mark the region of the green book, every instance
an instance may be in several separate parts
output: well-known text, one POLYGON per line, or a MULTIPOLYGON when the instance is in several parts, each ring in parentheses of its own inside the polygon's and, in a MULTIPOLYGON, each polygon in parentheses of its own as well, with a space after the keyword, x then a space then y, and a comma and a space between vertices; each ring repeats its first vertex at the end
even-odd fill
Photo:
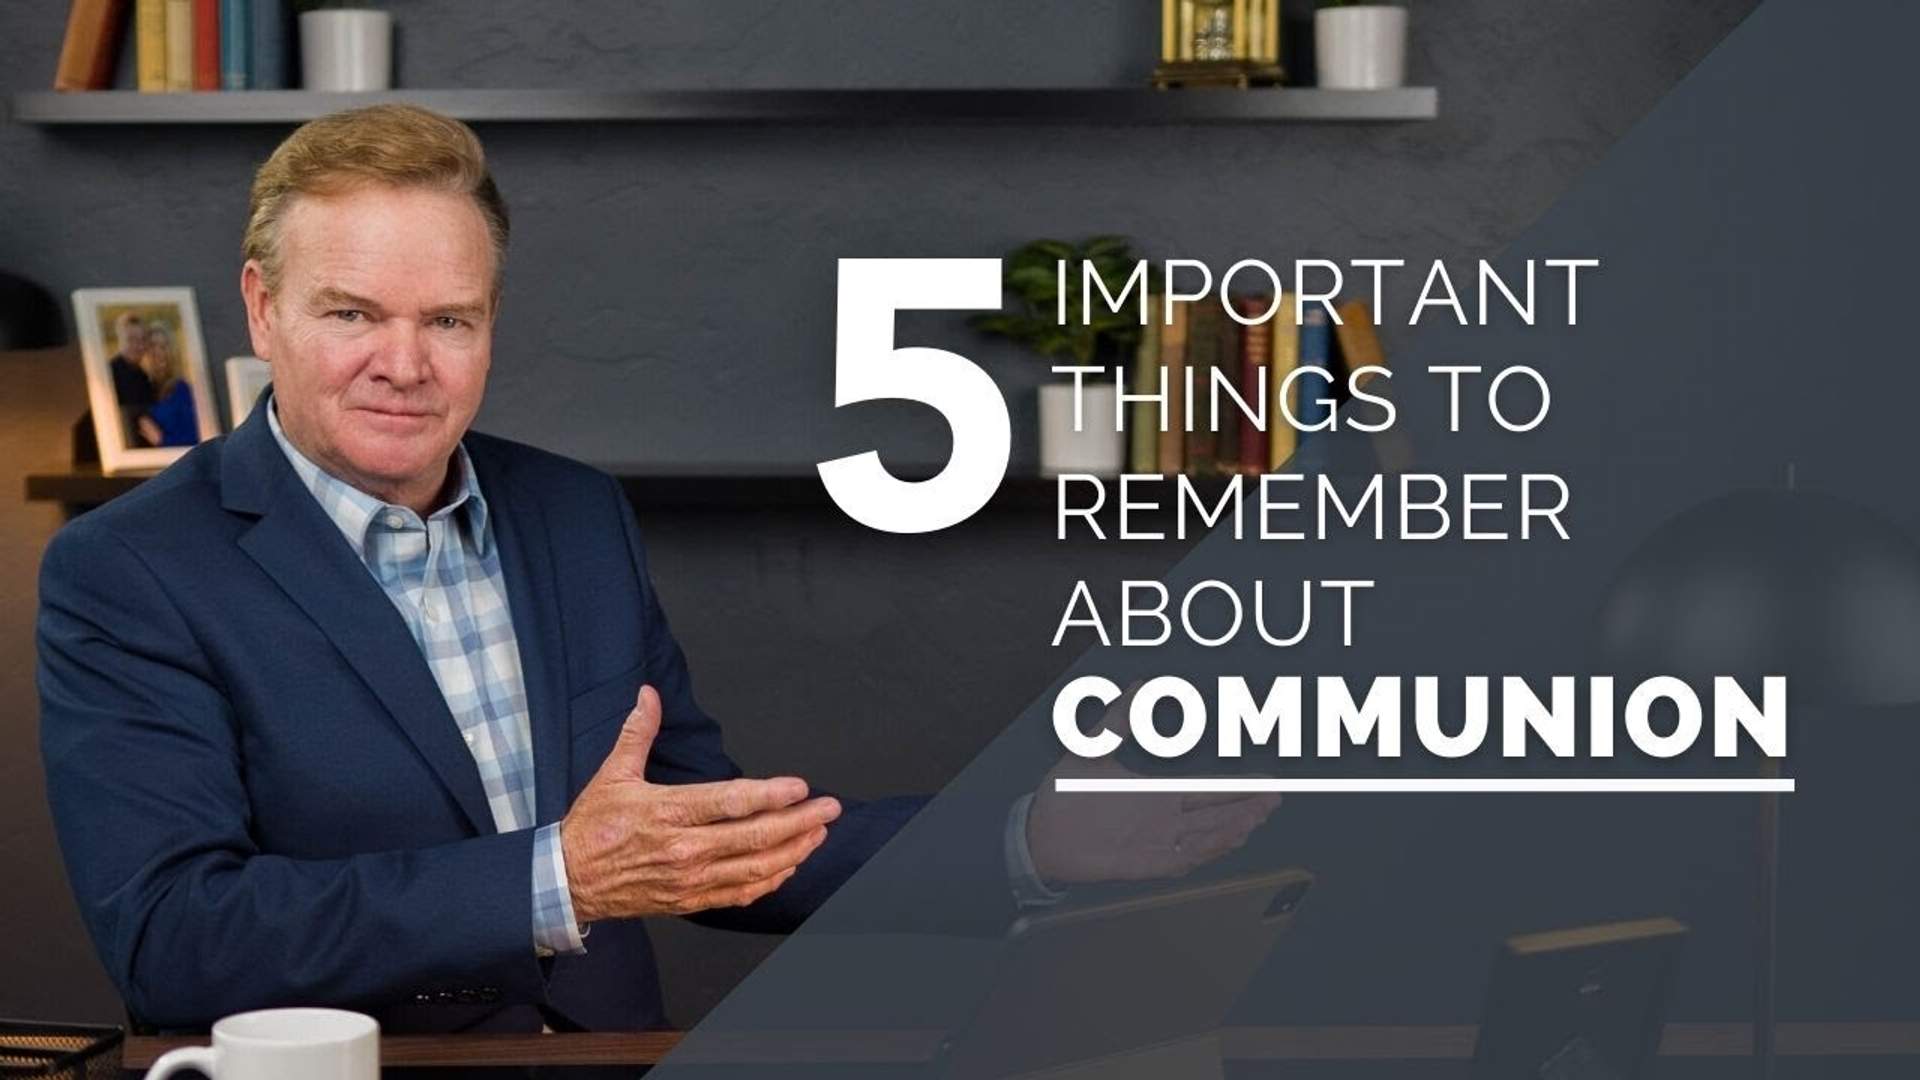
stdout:
MULTIPOLYGON (((1222 392, 1210 386, 1206 398, 1210 410, 1214 402, 1219 403, 1219 415, 1216 423, 1210 411, 1209 420, 1215 433, 1215 473, 1229 475, 1239 472, 1241 435, 1238 406, 1222 392)), ((1224 314, 1218 321, 1219 333, 1217 359, 1217 370, 1230 377, 1231 384, 1238 388, 1238 362, 1242 348, 1240 323, 1224 314)))

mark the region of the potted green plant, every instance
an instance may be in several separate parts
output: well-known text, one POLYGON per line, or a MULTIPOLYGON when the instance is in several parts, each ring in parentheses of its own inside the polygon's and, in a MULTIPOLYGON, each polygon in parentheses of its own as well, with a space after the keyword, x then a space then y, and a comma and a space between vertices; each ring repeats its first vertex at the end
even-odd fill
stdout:
MULTIPOLYGON (((1011 339, 1057 365, 1125 367, 1141 334, 1136 295, 1117 314, 1096 293, 1086 322, 1081 319, 1086 268, 1090 266, 1110 296, 1118 297, 1136 270, 1139 261, 1126 237, 1096 236, 1077 245, 1059 240, 1036 240, 1011 253, 1004 261, 1004 283, 1012 305, 999 313, 974 316, 968 323, 979 332, 1011 339), (1065 295, 1068 318, 1064 326, 1059 320, 1062 263, 1066 264, 1065 295)), ((1118 387, 1113 377, 1085 379, 1081 423, 1076 430, 1072 381, 1056 380, 1038 388, 1040 472, 1050 477, 1066 472, 1118 475, 1124 462, 1124 430, 1115 422, 1118 387)))
POLYGON ((303 87, 309 90, 357 92, 385 90, 392 87, 393 24, 391 14, 351 0, 296 0, 303 87))
POLYGON ((1328 0, 1315 14, 1315 59, 1318 86, 1334 89, 1383 89, 1404 86, 1408 16, 1407 8, 1397 4, 1363 3, 1352 0, 1328 0))

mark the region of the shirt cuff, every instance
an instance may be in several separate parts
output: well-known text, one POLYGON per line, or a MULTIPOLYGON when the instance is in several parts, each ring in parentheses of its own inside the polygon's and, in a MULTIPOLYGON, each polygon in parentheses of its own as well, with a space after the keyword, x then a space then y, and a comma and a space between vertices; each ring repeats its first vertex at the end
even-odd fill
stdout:
POLYGON ((533 937, 536 953, 544 956, 559 953, 581 953, 585 952, 584 933, 575 921, 558 822, 539 828, 534 837, 532 865, 533 900, 533 937))
POLYGON ((1005 857, 1010 886, 1018 904, 1022 906, 1047 906, 1057 903, 1066 896, 1065 892, 1052 889, 1041 880, 1032 860, 1027 838, 1027 829, 1033 796, 1029 793, 1015 801, 1009 813, 1004 843, 1005 857))

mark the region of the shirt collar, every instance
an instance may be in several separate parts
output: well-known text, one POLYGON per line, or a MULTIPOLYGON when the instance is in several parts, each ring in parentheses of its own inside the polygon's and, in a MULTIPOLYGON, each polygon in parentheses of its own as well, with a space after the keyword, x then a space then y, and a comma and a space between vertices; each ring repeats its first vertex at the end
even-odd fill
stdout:
MULTIPOLYGON (((410 508, 384 502, 323 470, 290 442, 278 420, 276 402, 269 396, 267 418, 272 435, 299 478, 348 541, 358 558, 366 562, 369 530, 396 518, 408 526, 421 526, 421 519, 410 508)), ((467 448, 461 442, 456 447, 451 466, 458 479, 454 497, 430 515, 429 520, 462 516, 477 554, 485 556, 490 539, 488 506, 479 486, 467 448)))

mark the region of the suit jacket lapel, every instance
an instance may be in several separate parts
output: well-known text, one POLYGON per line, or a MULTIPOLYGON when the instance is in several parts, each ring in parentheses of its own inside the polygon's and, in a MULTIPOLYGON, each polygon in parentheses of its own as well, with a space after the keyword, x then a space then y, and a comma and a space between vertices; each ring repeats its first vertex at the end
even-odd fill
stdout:
POLYGON ((501 467, 489 453, 470 443, 469 448, 488 507, 506 586, 528 703, 535 770, 536 824, 546 825, 563 817, 570 801, 571 722, 567 709, 564 641, 553 556, 544 516, 539 512, 537 493, 528 489, 510 469, 501 467))
POLYGON ((479 833, 493 833, 496 827, 474 760, 412 635, 391 602, 287 463, 265 422, 263 408, 257 407, 250 420, 229 438, 223 457, 223 500, 230 509, 261 514, 257 523, 240 537, 239 544, 313 620, 398 723, 479 833))

